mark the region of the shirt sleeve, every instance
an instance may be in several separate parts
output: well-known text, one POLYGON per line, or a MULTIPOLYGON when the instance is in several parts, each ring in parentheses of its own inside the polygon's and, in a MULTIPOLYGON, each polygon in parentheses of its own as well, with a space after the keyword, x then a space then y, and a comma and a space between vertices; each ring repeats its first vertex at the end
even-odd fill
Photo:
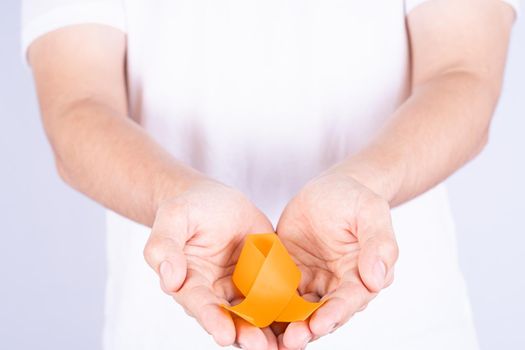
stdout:
MULTIPOLYGON (((430 0, 405 0, 405 13, 408 15, 410 11, 411 11, 416 7, 421 4, 430 0)), ((516 17, 519 17, 520 11, 520 1, 522 0, 500 0, 508 4, 515 9, 516 17)))
POLYGON ((126 33, 126 21, 123 0, 22 0, 21 37, 21 46, 23 58, 26 58, 27 50, 33 41, 42 35, 65 26, 87 23, 92 23, 108 25, 116 28, 126 33))

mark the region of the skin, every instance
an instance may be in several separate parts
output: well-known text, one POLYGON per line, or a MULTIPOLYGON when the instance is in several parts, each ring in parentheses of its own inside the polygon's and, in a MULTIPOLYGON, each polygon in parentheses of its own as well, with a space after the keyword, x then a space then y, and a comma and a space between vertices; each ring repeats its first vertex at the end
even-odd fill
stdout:
POLYGON ((322 297, 329 300, 308 321, 291 323, 279 340, 281 350, 303 348, 307 339, 316 339, 327 334, 343 324, 355 313, 364 309, 380 290, 392 282, 394 272, 393 267, 398 254, 388 208, 402 203, 433 187, 479 153, 487 141, 490 123, 500 92, 509 36, 514 19, 513 9, 500 1, 434 0, 417 7, 408 17, 407 22, 412 50, 412 93, 409 99, 400 106, 378 136, 369 146, 341 162, 308 183, 284 210, 277 227, 277 232, 298 263, 303 273, 301 292, 316 298, 322 297))
POLYGON ((406 18, 412 58, 412 94, 391 117, 380 133, 369 145, 310 181, 290 202, 284 210, 276 230, 303 272, 299 291, 312 300, 323 298, 328 300, 309 320, 260 330, 223 311, 218 304, 239 300, 230 278, 244 237, 248 233, 275 231, 268 219, 239 191, 213 180, 173 158, 138 125, 128 118, 125 69, 126 39, 124 34, 110 27, 90 24, 67 27, 44 35, 32 44, 29 51, 45 129, 53 149, 59 174, 71 186, 118 213, 153 228, 144 252, 147 263, 159 274, 161 288, 185 308, 221 346, 234 344, 249 349, 298 349, 344 324, 354 313, 364 309, 377 293, 392 282, 398 251, 390 219, 390 208, 406 201, 431 188, 478 154, 486 143, 491 118, 500 92, 509 36, 514 18, 513 9, 498 0, 433 0, 418 7, 406 18))

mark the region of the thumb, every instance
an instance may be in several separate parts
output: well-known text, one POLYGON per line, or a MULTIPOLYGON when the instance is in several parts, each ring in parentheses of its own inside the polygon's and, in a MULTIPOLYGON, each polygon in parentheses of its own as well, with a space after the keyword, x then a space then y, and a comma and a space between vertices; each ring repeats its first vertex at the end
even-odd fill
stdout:
POLYGON ((393 232, 388 229, 372 233, 366 233, 361 235, 360 241, 360 250, 358 264, 360 276, 367 288, 372 292, 376 293, 387 286, 393 278, 394 265, 398 257, 398 247, 393 232))
POLYGON ((161 286, 164 291, 169 294, 177 292, 182 286, 186 277, 187 269, 187 261, 183 250, 186 241, 182 237, 187 232, 177 230, 173 220, 165 225, 160 221, 154 224, 152 232, 144 249, 144 256, 146 261, 152 269, 156 271, 160 278, 161 286), (169 231, 165 227, 170 227, 169 231))

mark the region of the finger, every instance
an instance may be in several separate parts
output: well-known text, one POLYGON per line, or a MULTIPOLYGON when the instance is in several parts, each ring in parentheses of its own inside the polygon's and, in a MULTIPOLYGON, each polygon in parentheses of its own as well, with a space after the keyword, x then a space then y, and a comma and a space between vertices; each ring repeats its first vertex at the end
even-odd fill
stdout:
POLYGON ((267 350, 268 348, 267 334, 266 334, 260 329, 252 325, 243 319, 238 317, 234 317, 233 320, 235 325, 236 333, 236 343, 241 349, 258 350, 267 350))
POLYGON ((297 348, 293 348, 287 347, 284 343, 283 339, 284 337, 284 333, 282 334, 280 334, 277 339, 278 343, 278 350, 302 350, 306 348, 306 344, 304 347, 297 348))
POLYGON ((157 273, 161 279, 161 287, 165 292, 170 294, 180 289, 186 277, 187 271, 187 262, 183 250, 188 235, 187 228, 187 224, 184 215, 182 215, 181 210, 168 212, 165 210, 157 215, 157 219, 152 229, 152 232, 144 249, 144 257, 147 262, 157 273))
POLYGON ((270 350, 278 350, 278 342, 276 337, 274 333, 270 327, 265 327, 267 328, 263 328, 262 330, 266 337, 268 346, 267 349, 270 350))
POLYGON ((202 327, 211 335, 212 335, 216 343, 221 346, 231 346, 234 342, 236 333, 234 324, 228 312, 217 304, 209 304, 203 306, 197 318, 202 327))
POLYGON ((360 250, 358 263, 359 273, 362 280, 371 292, 378 292, 386 286, 393 273, 392 269, 398 257, 398 248, 392 227, 390 216, 390 209, 387 203, 381 200, 370 202, 360 213, 360 223, 358 223, 357 237, 360 245, 360 250))
MULTIPOLYGON (((306 321, 301 321, 289 323, 285 330, 282 338, 282 342, 281 346, 286 348, 295 349, 300 349, 305 348, 308 343, 313 339, 313 335, 309 328, 308 321, 304 320, 306 321)), ((306 300, 312 302, 318 302, 320 298, 316 293, 306 293, 301 296, 306 300)))
POLYGON ((228 302, 215 294, 206 284, 206 279, 191 269, 188 274, 188 279, 184 285, 174 296, 175 300, 184 307, 185 311, 191 316, 195 318, 206 331, 213 336, 214 340, 221 346, 228 346, 234 343, 236 336, 236 332, 234 323, 228 311, 219 306, 228 302))
POLYGON ((172 293, 178 291, 185 279, 186 275, 187 265, 186 258, 181 247, 177 245, 171 238, 161 237, 153 234, 148 241, 144 250, 144 256, 149 265, 156 271, 161 279, 161 288, 167 293, 172 293))
POLYGON ((398 256, 398 248, 393 234, 387 233, 383 233, 369 238, 362 243, 358 263, 359 273, 361 278, 367 287, 372 292, 377 292, 386 287, 393 277, 393 268, 398 256))
POLYGON ((278 349, 281 350, 294 350, 296 349, 291 349, 286 347, 283 342, 284 333, 283 333, 279 335, 277 339, 278 343, 278 349))
MULTIPOLYGON (((309 328, 308 321, 300 321, 296 322, 293 322, 288 325, 284 333, 282 338, 283 344, 286 348, 297 349, 301 349, 305 347, 313 339, 313 335, 309 328)), ((306 293, 301 296, 306 300, 312 302, 318 302, 320 298, 316 293, 306 293)))
POLYGON ((336 290, 326 297, 327 300, 312 316, 309 323, 309 328, 312 333, 314 338, 323 336, 332 332, 337 328, 345 323, 357 312, 371 300, 375 295, 369 292, 367 288, 360 283, 345 281, 336 290))
POLYGON ((300 321, 296 322, 293 322, 289 324, 284 333, 282 339, 282 345, 287 348, 294 349, 301 349, 305 347, 309 343, 313 336, 309 328, 307 321, 300 321))
MULTIPOLYGON (((266 347, 263 349, 272 350, 278 350, 278 345, 275 333, 271 327, 267 327, 260 329, 253 326, 244 320, 233 314, 233 318, 236 329, 236 346, 239 347, 251 349, 252 347, 250 344, 257 339, 254 338, 260 338, 260 331, 266 339, 266 347)), ((236 304, 241 300, 233 299, 231 303, 236 304)), ((286 324, 282 322, 282 331, 283 333, 286 324)), ((272 327, 275 323, 271 325, 272 327)), ((257 344, 255 348, 257 348, 257 344)))

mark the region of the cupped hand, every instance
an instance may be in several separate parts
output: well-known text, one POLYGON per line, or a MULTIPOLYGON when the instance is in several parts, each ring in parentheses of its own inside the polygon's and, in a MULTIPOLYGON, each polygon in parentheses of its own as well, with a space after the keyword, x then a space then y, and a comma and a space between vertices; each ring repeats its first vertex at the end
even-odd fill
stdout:
POLYGON ((194 317, 207 332, 211 334, 219 345, 226 346, 234 344, 245 349, 277 349, 277 340, 270 329, 260 329, 252 326, 242 319, 232 316, 219 305, 232 302, 240 297, 235 290, 231 278, 245 235, 252 233, 266 233, 274 231, 272 225, 262 212, 258 209, 238 191, 217 182, 205 180, 200 182, 178 196, 163 203, 158 210, 151 234, 144 250, 146 261, 159 275, 162 289, 176 300, 190 316, 194 317))
POLYGON ((278 340, 280 349, 303 349, 309 341, 330 333, 349 320, 353 314, 364 309, 379 291, 389 285, 393 279, 394 265, 398 255, 398 250, 391 223, 389 203, 351 177, 335 171, 329 171, 308 183, 291 201, 284 210, 277 227, 277 233, 298 265, 302 273, 302 280, 298 290, 304 297, 314 301, 321 299, 326 301, 308 320, 289 324, 284 333, 280 335, 278 340))

